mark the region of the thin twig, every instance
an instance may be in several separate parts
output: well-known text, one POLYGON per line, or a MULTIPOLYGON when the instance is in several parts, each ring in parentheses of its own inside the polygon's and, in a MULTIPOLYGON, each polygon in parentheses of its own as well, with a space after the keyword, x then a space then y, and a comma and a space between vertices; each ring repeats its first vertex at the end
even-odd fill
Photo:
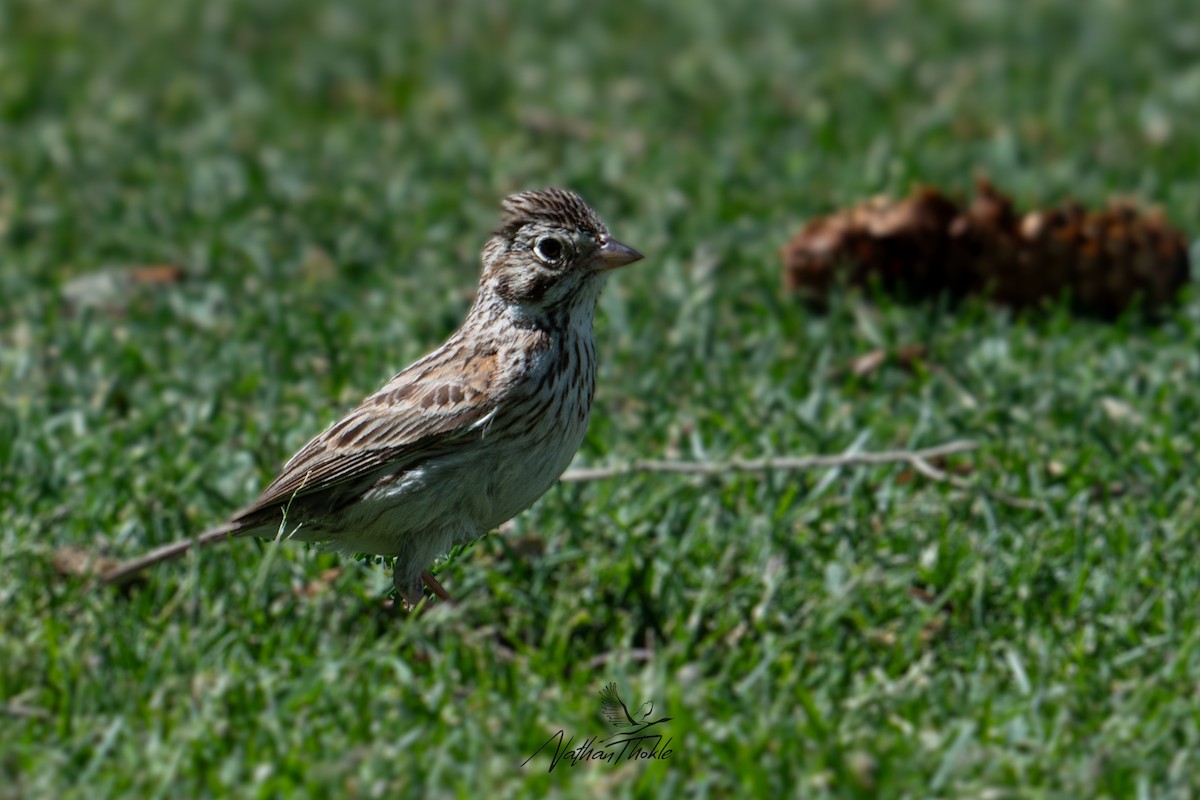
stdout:
POLYGON ((674 473, 706 476, 742 472, 790 471, 837 468, 846 466, 906 463, 921 471, 918 461, 929 467, 928 460, 978 449, 978 443, 970 440, 957 440, 940 445, 912 451, 886 451, 728 461, 719 462, 653 461, 637 461, 630 464, 613 467, 571 470, 560 476, 562 482, 584 482, 602 480, 640 473, 674 473))
POLYGON ((49 719, 53 715, 48 711, 41 708, 20 705, 13 703, 8 704, 0 704, 0 716, 8 716, 23 719, 49 719))
POLYGON ((937 468, 921 457, 914 457, 910 462, 914 469, 926 477, 937 482, 943 482, 965 491, 979 491, 989 498, 1018 509, 1031 510, 1039 510, 1044 506, 1038 501, 1025 499, 974 484, 958 476, 950 474, 937 468))
POLYGON ((741 472, 794 471, 896 463, 906 464, 928 479, 970 492, 979 492, 996 501, 1018 509, 1037 510, 1044 506, 1039 501, 1024 499, 978 485, 937 468, 930 463, 931 459, 978 449, 978 443, 971 440, 958 440, 918 450, 887 451, 713 462, 657 461, 639 461, 615 467, 570 470, 559 479, 565 482, 590 482, 641 473, 664 473, 715 476, 741 472))

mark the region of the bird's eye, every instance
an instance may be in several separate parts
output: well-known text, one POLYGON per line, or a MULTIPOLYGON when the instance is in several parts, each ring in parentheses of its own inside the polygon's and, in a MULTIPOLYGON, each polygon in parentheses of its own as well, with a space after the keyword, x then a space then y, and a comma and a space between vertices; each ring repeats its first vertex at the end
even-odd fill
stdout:
POLYGON ((535 253, 543 262, 550 263, 557 262, 562 256, 564 252, 564 245, 559 239, 551 236, 546 236, 538 240, 535 246, 535 253))

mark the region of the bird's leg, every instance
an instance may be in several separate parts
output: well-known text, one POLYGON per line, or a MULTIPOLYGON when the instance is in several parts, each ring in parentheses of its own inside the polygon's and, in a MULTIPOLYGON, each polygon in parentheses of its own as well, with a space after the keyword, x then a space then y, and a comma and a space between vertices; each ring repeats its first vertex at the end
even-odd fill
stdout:
POLYGON ((435 577, 428 571, 423 571, 420 576, 421 580, 426 584, 435 595, 443 601, 449 603, 453 602, 449 594, 435 577))

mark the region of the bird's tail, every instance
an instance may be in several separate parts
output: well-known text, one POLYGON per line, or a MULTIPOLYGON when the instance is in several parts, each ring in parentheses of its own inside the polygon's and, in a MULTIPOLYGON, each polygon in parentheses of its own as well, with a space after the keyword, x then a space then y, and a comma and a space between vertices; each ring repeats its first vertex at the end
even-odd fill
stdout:
POLYGON ((206 531, 194 537, 179 540, 156 548, 134 559, 124 562, 100 576, 100 583, 107 585, 122 585, 129 582, 140 572, 159 563, 182 556, 193 548, 201 548, 224 540, 240 532, 242 526, 230 522, 206 531))

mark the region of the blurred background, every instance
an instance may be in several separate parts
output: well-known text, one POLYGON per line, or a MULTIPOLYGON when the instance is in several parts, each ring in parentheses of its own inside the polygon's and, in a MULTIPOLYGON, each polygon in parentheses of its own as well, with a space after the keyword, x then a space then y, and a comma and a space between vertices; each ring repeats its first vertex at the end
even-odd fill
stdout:
POLYGON ((1194 791, 1198 683, 1195 453, 1200 310, 1191 291, 1158 322, 1076 320, 1061 307, 1022 317, 973 303, 901 306, 872 293, 843 295, 816 315, 781 289, 779 249, 808 219, 880 192, 900 196, 921 182, 963 193, 983 173, 1025 207, 1126 195, 1161 206, 1196 249, 1200 196, 1200 21, 1187 1, 773 1, 742 8, 713 2, 424 2, 19 0, 0 4, 0 536, 0 760, 11 796, 336 793, 347 796, 438 794, 921 796, 1157 796, 1194 791), (506 193, 552 184, 576 188, 646 260, 609 281, 598 324, 601 377, 591 431, 575 465, 618 464, 640 458, 708 460, 915 447, 968 437, 982 449, 949 465, 959 483, 929 481, 901 467, 703 479, 655 475, 558 487, 507 531, 454 556, 438 573, 461 606, 408 620, 387 608, 388 569, 299 547, 238 542, 159 570, 126 597, 56 574, 53 556, 67 546, 122 559, 213 525, 253 497, 292 450, 456 327, 472 299, 480 253, 506 193), (673 716, 674 756, 651 764, 518 765, 552 734, 603 735, 596 693, 608 680, 673 716), (855 358, 919 344, 921 363, 855 370, 855 358))

